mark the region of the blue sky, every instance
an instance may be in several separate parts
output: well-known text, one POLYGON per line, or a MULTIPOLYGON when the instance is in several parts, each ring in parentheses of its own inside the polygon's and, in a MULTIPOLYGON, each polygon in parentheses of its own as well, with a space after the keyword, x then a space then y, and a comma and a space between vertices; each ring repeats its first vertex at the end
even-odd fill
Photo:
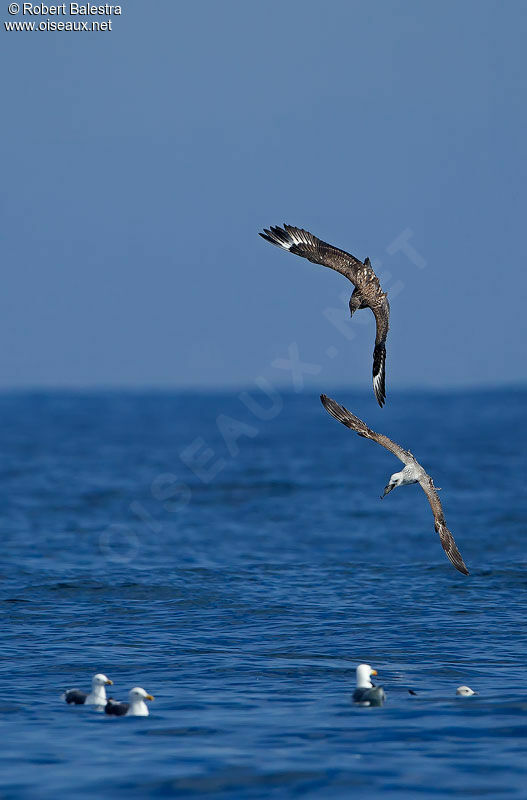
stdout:
POLYGON ((307 379, 318 384, 369 387, 374 318, 365 310, 348 323, 341 316, 352 288, 342 276, 273 248, 256 235, 260 228, 288 221, 364 258, 368 254, 390 292, 392 315, 387 367, 387 387, 524 383, 526 378, 525 253, 527 78, 525 59, 527 8, 524 3, 383 1, 200 2, 126 0, 111 32, 2 33, 3 105, 3 289, 1 297, 0 386, 125 386, 224 387, 245 385, 261 374, 282 378, 276 363, 297 346, 300 358, 318 367, 307 379), (410 243, 413 255, 396 243, 410 243))

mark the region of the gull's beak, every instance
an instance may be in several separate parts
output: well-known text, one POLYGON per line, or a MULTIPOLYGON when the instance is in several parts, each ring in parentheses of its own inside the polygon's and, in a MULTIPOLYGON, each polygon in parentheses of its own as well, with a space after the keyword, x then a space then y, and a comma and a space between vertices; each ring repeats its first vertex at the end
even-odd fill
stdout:
POLYGON ((395 484, 391 483, 389 483, 385 488, 382 495, 381 494, 381 499, 383 499, 395 486, 395 484))
POLYGON ((153 701, 155 699, 153 695, 147 694, 145 697, 146 701, 147 700, 153 701))
POLYGON ((373 669, 371 671, 371 675, 377 676, 378 674, 377 670, 373 669))
POLYGON ((113 685, 113 681, 111 679, 107 679, 105 682, 106 685, 113 685))

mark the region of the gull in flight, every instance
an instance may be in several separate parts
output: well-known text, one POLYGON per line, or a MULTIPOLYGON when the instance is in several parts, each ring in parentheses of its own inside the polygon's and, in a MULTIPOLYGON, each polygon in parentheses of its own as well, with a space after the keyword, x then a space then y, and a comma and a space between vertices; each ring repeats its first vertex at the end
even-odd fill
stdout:
POLYGON ((447 556, 456 569, 468 576, 468 570, 458 549, 451 533, 447 527, 441 503, 432 479, 417 461, 410 451, 405 450, 386 436, 375 432, 368 428, 365 423, 342 406, 326 396, 321 394, 322 404, 333 417, 362 437, 370 439, 380 444, 400 459, 405 466, 401 471, 393 474, 385 488, 381 499, 396 487, 418 483, 426 494, 434 515, 435 529, 439 535, 442 546, 447 556))
POLYGON ((282 227, 274 226, 258 234, 265 240, 292 253, 303 257, 314 263, 320 264, 331 268, 347 277, 355 286, 349 302, 351 316, 359 309, 370 308, 376 319, 376 335, 373 356, 373 387, 376 398, 380 406, 384 405, 386 397, 385 382, 386 339, 388 334, 390 308, 386 293, 382 291, 379 280, 372 268, 369 257, 362 262, 352 255, 319 239, 307 231, 286 224, 282 227))

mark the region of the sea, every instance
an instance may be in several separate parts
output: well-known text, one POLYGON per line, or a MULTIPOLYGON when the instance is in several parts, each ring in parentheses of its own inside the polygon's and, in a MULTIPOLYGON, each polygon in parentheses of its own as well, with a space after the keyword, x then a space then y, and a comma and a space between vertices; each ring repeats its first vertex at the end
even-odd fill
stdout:
POLYGON ((271 798, 492 798, 527 798, 527 572, 526 421, 527 389, 390 392, 385 409, 377 409, 373 395, 344 389, 330 394, 371 425, 411 450, 436 481, 449 525, 471 574, 463 577, 448 561, 435 534, 431 510, 419 486, 403 487, 380 501, 382 489, 401 464, 383 448, 352 433, 329 416, 319 402, 319 387, 271 394, 260 385, 244 392, 100 391, 7 392, 0 395, 1 559, 0 797, 4 800, 67 798, 206 798, 212 800, 271 798), (86 706, 69 707, 60 696, 66 688, 88 689, 96 671, 112 678, 111 697, 125 701, 130 687, 141 686, 154 696, 148 717, 110 717, 86 706), (388 699, 381 708, 356 707, 352 702, 356 666, 363 661, 375 668, 388 699), (462 683, 475 689, 472 698, 455 696, 462 683))

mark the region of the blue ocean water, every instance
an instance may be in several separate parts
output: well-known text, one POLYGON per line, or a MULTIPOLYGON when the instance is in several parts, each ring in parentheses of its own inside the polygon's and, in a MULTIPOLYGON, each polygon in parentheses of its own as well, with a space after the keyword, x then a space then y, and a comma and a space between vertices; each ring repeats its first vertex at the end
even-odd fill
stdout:
POLYGON ((426 499, 417 485, 397 490, 381 502, 378 496, 399 462, 383 449, 352 434, 326 414, 315 391, 280 396, 273 406, 255 391, 252 403, 236 394, 104 393, 18 393, 1 395, 2 552, 0 598, 2 612, 0 785, 2 799, 76 797, 310 798, 475 796, 495 798, 526 797, 527 694, 525 621, 527 590, 525 460, 527 390, 424 394, 390 392, 387 408, 376 410, 372 396, 333 393, 336 399, 414 452, 439 485, 447 520, 471 573, 467 578, 455 571, 441 549, 426 499), (139 684, 155 695, 149 718, 110 718, 85 707, 67 707, 59 698, 64 688, 87 687, 98 670, 114 679, 113 696, 124 700, 129 688, 139 684), (389 698, 382 709, 355 708, 350 702, 356 663, 371 662, 389 698), (473 698, 456 698, 456 686, 470 684, 479 693, 473 698))

